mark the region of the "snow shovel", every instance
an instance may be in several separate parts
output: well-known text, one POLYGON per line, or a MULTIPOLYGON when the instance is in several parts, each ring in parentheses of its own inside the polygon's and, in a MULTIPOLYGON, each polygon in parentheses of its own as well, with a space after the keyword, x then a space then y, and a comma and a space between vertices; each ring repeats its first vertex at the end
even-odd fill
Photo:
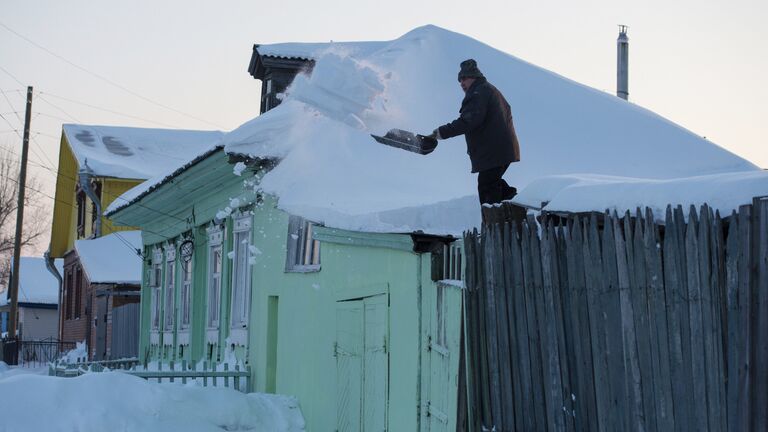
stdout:
POLYGON ((434 138, 399 129, 391 129, 383 136, 371 135, 377 142, 394 147, 420 154, 425 155, 431 153, 437 147, 437 140, 434 138))

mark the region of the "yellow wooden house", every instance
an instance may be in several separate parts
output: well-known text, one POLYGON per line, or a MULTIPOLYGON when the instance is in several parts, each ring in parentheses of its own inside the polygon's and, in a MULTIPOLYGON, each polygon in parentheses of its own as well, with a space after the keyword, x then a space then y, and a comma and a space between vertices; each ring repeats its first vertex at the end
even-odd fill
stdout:
MULTIPOLYGON (((107 235, 136 229, 131 227, 115 226, 103 215, 106 208, 122 194, 150 178, 161 176, 169 169, 177 166, 209 148, 221 138, 223 132, 159 129, 71 124, 63 124, 62 129, 50 245, 47 253, 48 261, 58 258, 64 258, 64 271, 60 274, 52 265, 48 268, 60 281, 60 296, 59 339, 73 341, 86 340, 91 354, 96 341, 99 314, 93 320, 94 310, 99 308, 99 296, 119 291, 121 287, 109 287, 91 286, 80 262, 75 245, 75 241, 93 239, 107 235)), ((111 299, 102 306, 111 310, 111 299)), ((134 288, 123 287, 126 296, 134 288)))

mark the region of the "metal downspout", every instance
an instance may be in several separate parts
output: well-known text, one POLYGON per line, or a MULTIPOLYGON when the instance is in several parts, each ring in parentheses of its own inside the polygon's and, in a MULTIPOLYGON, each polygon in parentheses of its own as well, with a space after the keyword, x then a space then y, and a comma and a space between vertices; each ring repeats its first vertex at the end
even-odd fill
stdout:
POLYGON ((63 340, 63 315, 64 311, 63 306, 63 279, 54 265, 54 259, 50 255, 50 248, 44 252, 44 258, 46 267, 51 274, 57 279, 58 283, 58 337, 60 341, 63 340))
POLYGON ((88 167, 86 158, 84 166, 79 172, 78 176, 81 189, 82 189, 95 205, 96 209, 96 215, 93 226, 93 237, 97 238, 101 236, 102 208, 100 200, 91 186, 91 181, 93 177, 92 170, 88 167))

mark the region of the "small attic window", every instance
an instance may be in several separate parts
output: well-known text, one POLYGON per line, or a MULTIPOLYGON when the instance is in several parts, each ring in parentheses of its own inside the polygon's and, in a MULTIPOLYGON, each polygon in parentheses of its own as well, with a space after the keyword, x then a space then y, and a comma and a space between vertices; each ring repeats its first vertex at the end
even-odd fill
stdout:
POLYGON ((287 241, 286 272, 311 272, 320 270, 320 246, 319 241, 313 238, 313 231, 317 224, 297 216, 290 216, 289 220, 287 241))

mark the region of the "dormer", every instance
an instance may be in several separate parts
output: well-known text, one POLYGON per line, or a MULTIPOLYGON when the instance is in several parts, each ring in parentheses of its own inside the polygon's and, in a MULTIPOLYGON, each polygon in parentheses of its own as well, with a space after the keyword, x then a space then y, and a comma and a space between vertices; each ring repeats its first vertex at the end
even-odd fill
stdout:
POLYGON ((261 114, 279 105, 280 101, 276 95, 284 92, 299 72, 310 69, 314 66, 314 60, 301 56, 289 54, 284 55, 268 50, 269 52, 260 53, 259 49, 262 45, 254 44, 248 71, 254 78, 262 81, 260 112, 261 114))

